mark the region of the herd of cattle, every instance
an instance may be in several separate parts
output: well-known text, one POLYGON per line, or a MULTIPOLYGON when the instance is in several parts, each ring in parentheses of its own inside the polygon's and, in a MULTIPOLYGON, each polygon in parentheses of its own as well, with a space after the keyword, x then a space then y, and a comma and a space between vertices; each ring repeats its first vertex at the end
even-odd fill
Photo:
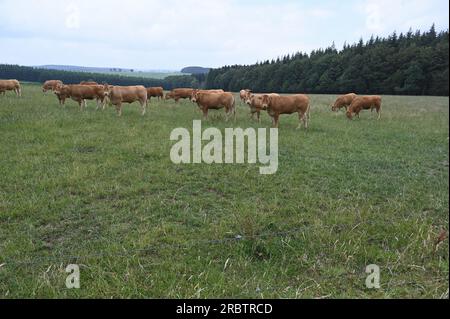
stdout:
MULTIPOLYGON (((204 90, 185 88, 174 89, 164 95, 163 87, 146 88, 142 86, 114 86, 106 84, 100 84, 90 81, 74 85, 65 85, 61 80, 48 80, 43 85, 43 92, 52 91, 58 99, 60 105, 64 105, 66 100, 70 98, 78 103, 82 111, 86 106, 86 100, 96 100, 98 110, 101 105, 104 110, 107 104, 114 105, 119 116, 122 116, 122 104, 127 103, 140 102, 143 116, 146 112, 146 108, 152 97, 165 100, 172 99, 178 102, 182 99, 188 99, 197 104, 203 113, 204 118, 207 119, 209 110, 225 109, 227 120, 232 116, 236 117, 236 104, 234 95, 230 92, 225 92, 221 90, 204 90)), ((256 115, 259 122, 262 109, 266 111, 272 119, 273 126, 278 127, 280 115, 298 113, 299 119, 299 128, 303 124, 306 129, 310 118, 310 100, 305 94, 281 95, 275 93, 267 94, 255 94, 249 89, 240 91, 240 100, 249 106, 252 118, 256 115)), ((342 108, 346 109, 347 118, 352 119, 354 114, 358 117, 362 110, 376 110, 379 120, 381 116, 381 96, 358 96, 353 93, 339 96, 332 106, 332 111, 338 111, 342 108)), ((15 80, 0 80, 0 94, 4 95, 6 91, 14 91, 19 98, 22 94, 20 82, 15 80)))

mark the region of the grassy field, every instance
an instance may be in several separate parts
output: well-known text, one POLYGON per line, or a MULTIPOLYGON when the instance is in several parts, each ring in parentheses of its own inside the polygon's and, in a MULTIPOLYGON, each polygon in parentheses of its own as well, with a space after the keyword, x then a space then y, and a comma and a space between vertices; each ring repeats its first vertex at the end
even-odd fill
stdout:
MULTIPOLYGON (((442 229, 448 230, 449 206, 448 193, 449 99, 437 97, 384 97, 383 120, 368 112, 363 113, 360 120, 348 121, 343 113, 335 114, 328 109, 335 96, 312 96, 312 117, 309 131, 296 130, 297 116, 282 116, 279 134, 279 169, 276 175, 261 176, 256 165, 174 165, 170 160, 170 132, 177 127, 192 128, 192 120, 201 118, 200 112, 188 100, 179 104, 152 101, 149 112, 142 118, 137 104, 125 107, 123 117, 118 119, 113 109, 95 111, 93 101, 82 114, 74 101, 68 101, 65 109, 59 108, 55 96, 42 94, 38 86, 25 85, 22 98, 0 96, 0 298, 37 297, 208 298, 213 297, 264 298, 448 298, 449 281, 448 239, 436 248, 434 244, 442 229), (67 289, 65 267, 73 262, 81 267, 81 289, 67 289), (367 289, 365 267, 375 263, 381 267, 381 289, 367 289)), ((270 127, 270 118, 264 113, 261 125, 249 120, 247 107, 240 105, 235 127, 270 127)), ((223 128, 234 125, 224 123, 224 112, 212 112, 211 119, 202 125, 223 128)))
POLYGON ((134 72, 104 72, 104 74, 106 74, 122 76, 139 77, 157 79, 164 79, 167 77, 172 76, 189 75, 179 72, 154 72, 136 71, 134 72))

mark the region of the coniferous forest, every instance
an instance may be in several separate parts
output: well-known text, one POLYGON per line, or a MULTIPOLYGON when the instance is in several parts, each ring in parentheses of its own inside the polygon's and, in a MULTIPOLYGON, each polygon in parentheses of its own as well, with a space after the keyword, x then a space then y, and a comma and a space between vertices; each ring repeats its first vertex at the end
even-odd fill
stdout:
POLYGON ((243 88, 249 88, 256 92, 308 93, 329 94, 355 92, 359 94, 433 95, 449 96, 449 30, 437 33, 434 24, 428 32, 410 31, 405 34, 394 33, 386 38, 372 37, 366 42, 362 40, 352 45, 345 44, 342 50, 337 50, 334 45, 324 49, 320 49, 307 54, 300 52, 273 60, 245 66, 234 65, 211 70, 207 77, 206 88, 222 88, 228 91, 238 91, 243 88))

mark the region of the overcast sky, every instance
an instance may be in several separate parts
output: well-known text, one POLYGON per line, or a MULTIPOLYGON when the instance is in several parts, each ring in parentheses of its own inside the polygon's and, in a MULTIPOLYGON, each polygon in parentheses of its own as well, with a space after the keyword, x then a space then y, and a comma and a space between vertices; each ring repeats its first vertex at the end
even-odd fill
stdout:
POLYGON ((146 69, 164 69, 177 70, 183 67, 193 65, 216 67, 228 64, 248 64, 298 51, 309 52, 314 49, 328 46, 334 41, 339 49, 344 42, 353 43, 361 37, 368 39, 371 34, 384 36, 394 32, 406 32, 409 28, 427 30, 434 21, 438 30, 448 30, 449 9, 448 0, 325 0, 320 1, 296 0, 128 0, 0 0, 0 63, 27 65, 55 64, 146 69))

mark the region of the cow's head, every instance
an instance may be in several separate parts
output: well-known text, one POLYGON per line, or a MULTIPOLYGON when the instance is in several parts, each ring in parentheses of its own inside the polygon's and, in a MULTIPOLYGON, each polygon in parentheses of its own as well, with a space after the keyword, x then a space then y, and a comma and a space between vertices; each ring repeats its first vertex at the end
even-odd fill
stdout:
POLYGON ((352 113, 353 113, 351 108, 349 108, 346 113, 347 118, 351 120, 353 117, 352 113))
POLYGON ((105 97, 109 97, 113 88, 113 86, 111 85, 106 84, 108 83, 104 83, 103 86, 104 93, 105 97))
POLYGON ((66 90, 67 92, 67 86, 65 85, 57 84, 53 90, 53 94, 54 93, 58 95, 59 95, 63 94, 66 90))
POLYGON ((254 97, 254 95, 250 93, 247 93, 245 97, 244 102, 249 105, 251 105, 252 101, 252 100, 254 97))
POLYGON ((199 91, 198 89, 194 89, 191 93, 190 100, 195 103, 196 101, 196 96, 199 91))
POLYGON ((261 105, 263 109, 268 109, 270 106, 272 101, 272 97, 270 95, 264 94, 262 97, 262 101, 261 105))
POLYGON ((193 103, 197 103, 197 101, 201 93, 197 90, 196 92, 195 90, 191 96, 191 100, 193 103))
POLYGON ((335 104, 332 104, 331 106, 331 110, 334 112, 338 111, 338 109, 335 104))

